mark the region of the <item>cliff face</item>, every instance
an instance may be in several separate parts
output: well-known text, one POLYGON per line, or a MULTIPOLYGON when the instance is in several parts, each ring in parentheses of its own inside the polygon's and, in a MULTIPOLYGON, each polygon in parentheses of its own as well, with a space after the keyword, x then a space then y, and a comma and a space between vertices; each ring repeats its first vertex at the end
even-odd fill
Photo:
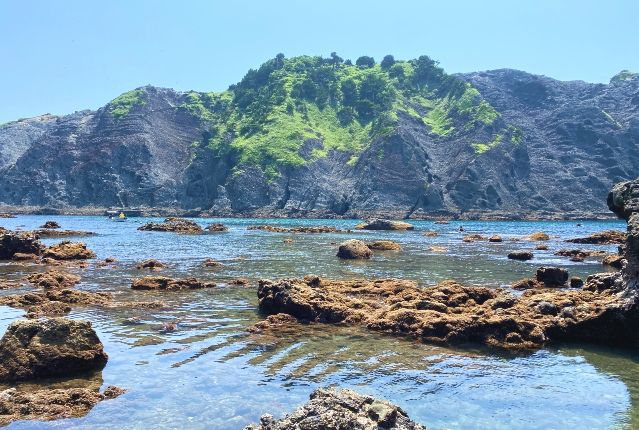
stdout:
MULTIPOLYGON (((508 69, 449 77, 433 66, 423 82, 374 67, 369 70, 305 59, 303 75, 298 72, 300 59, 258 70, 225 93, 184 93, 149 86, 124 94, 97 111, 84 111, 61 117, 46 116, 0 125, 0 204, 40 206, 137 206, 197 209, 220 214, 364 216, 369 213, 385 213, 393 216, 468 215, 478 211, 526 213, 531 211, 605 213, 604 198, 614 183, 634 177, 639 169, 639 77, 614 80, 608 85, 558 81, 508 69), (356 102, 349 102, 346 81, 354 75, 356 102), (369 80, 378 86, 366 97, 365 85, 369 80), (324 73, 308 84, 309 70, 324 73), (302 78, 298 88, 283 83, 302 78), (386 100, 377 96, 388 88, 386 100)), ((401 63, 403 69, 417 68, 417 61, 401 63)))

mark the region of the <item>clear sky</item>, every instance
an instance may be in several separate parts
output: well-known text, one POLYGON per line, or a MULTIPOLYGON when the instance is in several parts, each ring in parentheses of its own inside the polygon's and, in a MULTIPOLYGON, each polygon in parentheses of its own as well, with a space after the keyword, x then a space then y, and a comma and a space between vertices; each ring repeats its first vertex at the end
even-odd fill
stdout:
POLYGON ((306 54, 327 56, 332 50, 345 58, 355 59, 361 55, 371 55, 378 60, 388 52, 404 60, 426 54, 437 60, 449 72, 464 72, 509 67, 562 79, 606 82, 621 69, 639 70, 639 0, 365 0, 283 0, 227 1, 149 0, 0 0, 0 122, 47 113, 61 114, 101 106, 121 93, 145 84, 203 91, 222 90, 241 79, 246 71, 281 52, 288 56, 306 54))

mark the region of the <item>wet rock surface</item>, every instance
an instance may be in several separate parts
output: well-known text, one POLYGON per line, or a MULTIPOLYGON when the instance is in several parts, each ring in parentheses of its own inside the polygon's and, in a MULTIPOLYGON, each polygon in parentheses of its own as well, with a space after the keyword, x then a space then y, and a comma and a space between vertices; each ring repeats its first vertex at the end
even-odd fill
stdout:
POLYGON ((72 230, 68 230, 46 229, 39 229, 32 232, 39 238, 46 238, 69 237, 80 237, 93 236, 97 234, 88 231, 72 230))
POLYGON ((141 262, 136 265, 136 269, 141 270, 148 269, 153 271, 154 270, 160 270, 166 267, 163 263, 157 260, 153 259, 148 259, 141 262))
POLYGON ((0 260, 5 260, 12 259, 16 253, 25 254, 31 254, 40 255, 44 247, 34 234, 30 232, 14 232, 4 229, 6 230, 0 231, 0 260))
POLYGON ((246 230, 258 230, 276 233, 310 233, 314 234, 323 233, 338 233, 343 231, 333 226, 302 226, 289 228, 285 227, 269 225, 256 225, 254 226, 248 226, 246 230))
POLYGON ((174 279, 174 278, 159 276, 149 276, 147 277, 137 278, 132 281, 131 288, 134 290, 163 290, 167 291, 188 290, 208 288, 212 288, 216 287, 216 283, 201 281, 195 278, 174 279))
POLYGON ((376 241, 368 242, 367 245, 371 250, 376 251, 397 251, 401 250, 401 246, 399 243, 389 240, 378 240, 376 241))
POLYGON ((601 232, 595 233, 587 237, 570 239, 566 241, 570 243, 589 244, 602 245, 621 244, 625 243, 626 239, 626 234, 622 232, 614 230, 609 230, 601 232))
POLYGON ((513 251, 508 254, 507 257, 509 259, 521 261, 525 261, 530 260, 533 258, 533 253, 529 251, 513 251))
POLYGON ((46 229, 57 229, 61 228, 60 224, 55 221, 53 221, 49 220, 51 221, 47 221, 39 228, 46 229))
POLYGON ((350 390, 324 389, 318 389, 310 395, 310 401, 292 413, 281 419, 277 420, 269 415, 262 416, 259 424, 246 426, 244 430, 288 430, 293 429, 316 430, 364 430, 383 429, 406 430, 425 430, 425 427, 413 422, 401 408, 389 402, 377 399, 367 395, 362 395, 350 390))
POLYGON ((95 258, 97 256, 94 252, 87 248, 86 244, 79 242, 64 241, 51 246, 45 249, 43 255, 44 258, 50 258, 56 260, 82 260, 95 258))
POLYGON ((414 230, 414 226, 406 222, 400 221, 396 221, 384 219, 373 219, 356 226, 355 229, 374 230, 414 230))
POLYGON ((203 232, 203 229, 195 222, 187 219, 175 217, 169 217, 164 220, 164 222, 150 222, 139 227, 138 230, 143 231, 173 232, 187 234, 199 234, 203 232))
POLYGON ((0 341, 0 381, 15 381, 35 379, 48 377, 67 376, 87 371, 102 369, 106 364, 108 357, 89 321, 75 321, 62 318, 53 318, 46 320, 24 320, 11 323, 0 341))
POLYGON ((28 282, 34 286, 46 289, 58 289, 71 288, 80 282, 80 276, 66 272, 51 269, 45 272, 37 273, 31 275, 27 277, 28 282))
POLYGON ((536 279, 543 284, 548 287, 556 287, 565 286, 569 278, 569 274, 567 270, 562 268, 554 267, 541 267, 537 269, 536 275, 536 279))
POLYGON ((4 426, 14 421, 21 420, 54 420, 66 418, 80 417, 85 415, 98 403, 105 400, 113 399, 126 392, 123 388, 112 386, 107 386, 103 393, 87 388, 48 389, 32 391, 21 391, 15 388, 0 391, 0 426, 4 426))
POLYGON ((339 245, 337 255, 341 259, 370 259, 372 255, 372 252, 365 242, 356 239, 352 239, 343 242, 339 245))
POLYGON ((73 306, 105 306, 110 304, 114 301, 112 294, 104 292, 91 292, 72 289, 50 289, 43 292, 38 292, 4 296, 0 298, 0 305, 8 306, 26 310, 26 318, 38 318, 44 316, 62 316, 68 314, 71 310, 73 306))
POLYGON ((224 232, 228 231, 228 227, 221 223, 212 223, 214 224, 209 224, 206 228, 207 231, 212 232, 224 232))
MULTIPOLYGON (((613 314, 619 301, 612 290, 593 291, 577 290, 560 291, 543 288, 527 290, 518 298, 506 290, 462 285, 449 280, 433 287, 420 288, 414 282, 398 280, 346 281, 322 280, 313 282, 293 279, 275 281, 261 280, 258 289, 259 308, 267 314, 287 313, 301 320, 363 326, 369 329, 400 335, 409 335, 426 342, 446 344, 481 343, 494 347, 518 349, 539 347, 549 341, 570 338, 584 338, 595 341, 613 342, 622 338, 618 332, 612 340, 605 321, 609 311, 613 314), (540 312, 539 302, 546 302, 556 307, 557 314, 540 312), (570 307, 571 317, 564 317, 561 312, 570 307), (593 328, 601 320, 601 326, 593 328)), ((624 337, 626 343, 637 342, 637 338, 624 337)), ((550 308, 544 304, 543 308, 546 312, 550 308)))

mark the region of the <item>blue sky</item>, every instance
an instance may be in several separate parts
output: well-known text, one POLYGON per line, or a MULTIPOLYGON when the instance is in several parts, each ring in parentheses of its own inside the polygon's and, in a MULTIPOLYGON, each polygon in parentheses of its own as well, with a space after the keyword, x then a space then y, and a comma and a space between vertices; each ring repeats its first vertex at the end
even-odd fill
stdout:
POLYGON ((186 90, 222 90, 241 79, 247 70, 280 52, 288 56, 303 54, 327 55, 333 50, 346 59, 368 54, 378 59, 389 52, 404 60, 426 54, 439 61, 448 72, 463 72, 509 67, 562 79, 606 82, 621 69, 639 70, 639 1, 635 0, 469 0, 465 1, 397 0, 248 1, 76 0, 54 1, 36 0, 0 0, 0 122, 46 113, 63 114, 87 108, 97 108, 127 90, 148 84, 186 90))

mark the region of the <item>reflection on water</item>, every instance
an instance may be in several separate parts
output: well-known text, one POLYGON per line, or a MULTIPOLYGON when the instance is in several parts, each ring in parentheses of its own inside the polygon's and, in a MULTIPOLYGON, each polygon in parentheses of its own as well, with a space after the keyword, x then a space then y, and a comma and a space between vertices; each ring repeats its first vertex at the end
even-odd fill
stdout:
MULTIPOLYGON (((157 258, 170 266, 162 274, 221 280, 244 276, 250 279, 301 276, 310 273, 331 277, 394 277, 415 279, 426 286, 448 277, 476 284, 499 285, 531 274, 539 264, 562 265, 580 277, 602 269, 597 261, 579 265, 551 254, 566 244, 561 240, 608 228, 624 228, 620 222, 586 222, 579 228, 572 222, 463 222, 466 232, 519 236, 542 230, 554 236, 547 251, 535 251, 535 259, 526 263, 510 261, 504 257, 512 249, 534 249, 534 243, 506 241, 502 243, 462 242, 457 223, 438 225, 428 222, 416 222, 418 231, 397 233, 375 232, 311 235, 278 234, 246 230, 244 226, 265 221, 245 220, 222 220, 231 227, 228 233, 188 236, 137 231, 138 222, 112 223, 98 217, 54 217, 63 227, 95 231, 100 235, 81 239, 102 258, 113 256, 119 261, 115 267, 78 269, 84 280, 77 288, 115 292, 121 299, 162 300, 170 305, 164 309, 76 309, 70 317, 92 320, 111 358, 101 377, 105 383, 130 389, 126 395, 97 405, 86 417, 46 423, 16 422, 9 429, 55 428, 127 428, 238 429, 267 412, 280 416, 306 401, 311 391, 318 386, 335 385, 386 398, 402 406, 412 418, 433 429, 515 429, 584 428, 593 429, 632 428, 638 425, 639 368, 636 357, 628 352, 581 346, 563 346, 527 354, 505 355, 482 349, 453 349, 432 346, 351 328, 310 324, 275 334, 247 334, 246 327, 262 319, 256 311, 255 287, 223 287, 210 290, 174 293, 132 292, 128 288, 131 277, 140 275, 133 263, 146 258, 157 258), (335 259, 335 242, 354 237, 392 239, 402 243, 403 252, 376 253, 372 261, 353 264, 335 259), (209 256, 226 264, 215 270, 201 268, 200 263, 209 256), (434 245, 447 247, 450 253, 441 255, 428 250, 434 245), (439 230, 439 237, 425 237, 422 230, 439 230), (173 331, 164 330, 168 321, 177 325, 173 331), (284 238, 293 238, 293 244, 283 243, 284 238)), ((0 221, 2 226, 33 228, 49 217, 27 216, 0 221)), ((37 267, 11 264, 0 265, 0 276, 17 279, 37 267)), ((324 221, 276 221, 288 225, 315 223, 351 228, 356 221, 324 221)), ((0 311, 0 329, 21 315, 20 311, 2 307, 0 311)), ((96 383, 96 376, 84 383, 96 383)))

